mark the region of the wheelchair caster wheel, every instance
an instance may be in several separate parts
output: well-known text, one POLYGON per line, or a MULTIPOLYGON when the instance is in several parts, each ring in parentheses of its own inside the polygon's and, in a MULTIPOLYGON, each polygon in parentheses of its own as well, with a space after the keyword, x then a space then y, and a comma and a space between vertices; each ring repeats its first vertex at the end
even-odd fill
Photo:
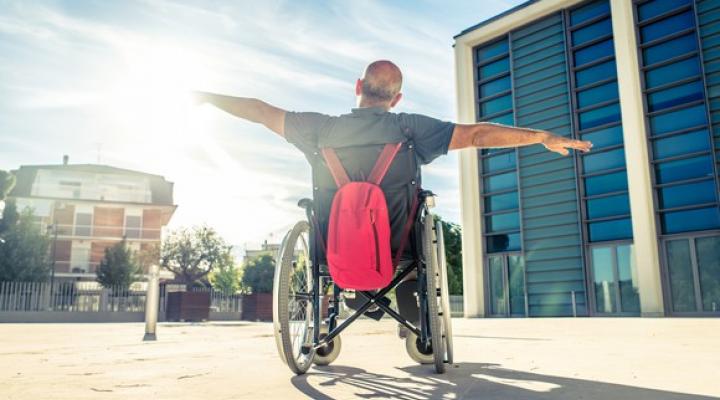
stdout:
MULTIPOLYGON (((325 366, 331 364, 339 355, 342 346, 342 342, 340 336, 336 336, 330 343, 323 347, 317 349, 313 359, 313 363, 320 366, 325 366)), ((320 339, 323 339, 328 335, 325 333, 320 334, 320 339)))
POLYGON ((420 364, 432 364, 434 361, 432 348, 424 349, 418 337, 414 332, 408 331, 407 335, 405 339, 406 350, 409 356, 416 362, 420 364))

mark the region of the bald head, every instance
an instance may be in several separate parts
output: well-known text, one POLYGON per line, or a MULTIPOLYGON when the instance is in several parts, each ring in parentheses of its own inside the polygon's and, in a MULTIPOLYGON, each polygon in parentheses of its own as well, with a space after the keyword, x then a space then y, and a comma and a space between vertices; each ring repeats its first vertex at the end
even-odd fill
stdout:
POLYGON ((386 60, 379 60, 368 65, 361 80, 361 90, 362 102, 368 105, 387 105, 391 108, 399 99, 398 94, 400 93, 402 82, 402 74, 399 68, 393 62, 386 60))

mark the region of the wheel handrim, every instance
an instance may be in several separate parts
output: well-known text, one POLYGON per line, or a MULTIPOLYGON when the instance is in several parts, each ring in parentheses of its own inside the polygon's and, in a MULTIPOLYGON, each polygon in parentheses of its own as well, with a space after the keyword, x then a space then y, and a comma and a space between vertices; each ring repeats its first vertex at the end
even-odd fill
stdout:
POLYGON ((297 244, 293 250, 293 258, 291 262, 292 268, 289 268, 288 305, 288 332, 290 336, 292 345, 292 353, 297 361, 302 364, 308 361, 308 354, 303 354, 301 350, 302 346, 308 342, 312 334, 312 299, 310 298, 312 273, 308 255, 309 253, 307 242, 307 231, 298 236, 297 244))

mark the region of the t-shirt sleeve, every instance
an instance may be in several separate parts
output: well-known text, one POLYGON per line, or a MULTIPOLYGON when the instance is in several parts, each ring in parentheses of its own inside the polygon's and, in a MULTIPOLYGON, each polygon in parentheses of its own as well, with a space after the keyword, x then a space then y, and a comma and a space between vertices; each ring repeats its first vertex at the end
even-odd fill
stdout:
POLYGON ((304 153, 309 153, 315 151, 318 141, 318 134, 321 129, 332 117, 324 114, 313 112, 286 112, 285 116, 284 135, 285 139, 290 143, 294 145, 304 153))
POLYGON ((440 120, 420 114, 400 114, 402 125, 414 142, 417 156, 422 164, 428 164, 438 157, 447 154, 452 136, 455 127, 455 123, 440 120))

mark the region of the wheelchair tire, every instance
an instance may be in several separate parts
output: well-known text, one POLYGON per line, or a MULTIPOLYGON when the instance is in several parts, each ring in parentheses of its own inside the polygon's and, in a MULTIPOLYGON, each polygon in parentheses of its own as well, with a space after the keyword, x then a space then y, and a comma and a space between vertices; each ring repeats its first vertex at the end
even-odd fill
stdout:
MULTIPOLYGON (((330 364, 336 360, 340 353, 342 346, 342 341, 340 336, 338 334, 327 346, 317 349, 314 356, 313 363, 320 366, 326 366, 330 364)), ((320 336, 321 341, 328 334, 323 333, 320 336)))
POLYGON ((438 253, 436 247, 436 241, 432 214, 428 212, 425 217, 424 224, 423 253, 424 251, 426 274, 426 292, 428 307, 428 317, 435 370, 438 373, 445 373, 445 353, 443 323, 443 319, 441 313, 439 286, 438 261, 438 253))
POLYGON ((448 363, 453 365, 453 348, 452 325, 452 312, 450 306, 450 295, 449 290, 447 266, 442 223, 438 220, 435 226, 438 256, 438 269, 440 280, 441 302, 443 318, 443 323, 445 343, 445 349, 448 363))
POLYGON ((302 345, 311 345, 314 326, 312 298, 309 296, 312 290, 312 269, 309 256, 309 241, 310 227, 307 221, 299 221, 286 236, 279 252, 278 263, 275 272, 273 291, 273 302, 274 332, 281 358, 296 375, 304 374, 312 364, 315 354, 314 350, 303 352, 302 345))
POLYGON ((406 350, 411 359, 420 364, 431 364, 434 362, 434 358, 432 352, 427 352, 423 350, 420 342, 416 334, 409 331, 405 339, 406 350))

